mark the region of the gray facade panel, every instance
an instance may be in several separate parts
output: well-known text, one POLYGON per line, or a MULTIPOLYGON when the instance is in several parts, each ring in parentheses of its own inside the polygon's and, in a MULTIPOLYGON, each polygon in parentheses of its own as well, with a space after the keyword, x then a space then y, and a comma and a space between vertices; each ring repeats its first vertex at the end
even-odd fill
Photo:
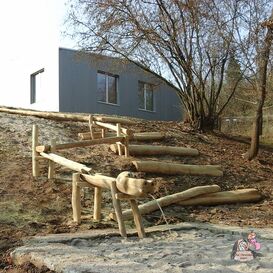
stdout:
POLYGON ((168 85, 162 82, 152 74, 144 71, 132 64, 124 63, 120 60, 91 54, 80 54, 76 51, 67 49, 60 48, 59 53, 59 107, 60 111, 69 112, 80 112, 106 114, 129 116, 153 120, 181 120, 182 116, 178 98, 174 90, 168 85), (97 71, 102 71, 116 75, 118 75, 118 105, 113 105, 97 101, 97 71), (138 109, 138 81, 150 83, 154 85, 154 101, 155 111, 151 112, 138 109))

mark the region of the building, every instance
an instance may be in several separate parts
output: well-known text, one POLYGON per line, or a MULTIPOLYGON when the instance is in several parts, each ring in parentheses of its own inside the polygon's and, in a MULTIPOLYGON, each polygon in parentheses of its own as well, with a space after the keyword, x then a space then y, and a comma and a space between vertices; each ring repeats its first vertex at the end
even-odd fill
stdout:
MULTIPOLYGON (((15 11, 19 10, 15 15, 19 24, 10 25, 9 29, 5 33, 8 38, 9 44, 4 44, 4 50, 0 51, 1 62, 0 67, 1 78, 0 85, 0 101, 2 106, 20 107, 38 110, 110 114, 136 117, 154 120, 180 120, 182 117, 179 99, 174 89, 152 73, 143 70, 134 64, 126 62, 121 59, 86 53, 60 47, 60 24, 56 1, 50 0, 30 0, 26 2, 19 1, 7 5, 11 11, 16 7, 15 11)), ((2 15, 9 14, 7 9, 2 15)))

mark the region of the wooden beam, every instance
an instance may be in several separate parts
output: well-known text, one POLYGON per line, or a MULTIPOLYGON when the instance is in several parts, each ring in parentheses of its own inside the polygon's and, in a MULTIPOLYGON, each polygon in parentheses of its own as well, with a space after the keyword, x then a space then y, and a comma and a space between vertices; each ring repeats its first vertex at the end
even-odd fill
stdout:
MULTIPOLYGON (((112 124, 100 122, 99 121, 95 121, 94 123, 99 126, 105 128, 109 129, 113 131, 117 132, 117 126, 112 124)), ((121 128, 121 132, 124 134, 129 136, 133 134, 133 131, 129 129, 121 128)))
MULTIPOLYGON (((166 196, 160 198, 155 200, 153 200, 141 205, 138 207, 141 214, 142 215, 150 213, 159 209, 158 204, 161 207, 169 206, 169 205, 180 202, 180 201, 189 199, 193 197, 198 196, 205 193, 211 193, 220 191, 220 187, 217 185, 211 185, 207 186, 200 186, 189 189, 185 191, 166 196)), ((127 210, 123 212, 123 219, 126 220, 132 219, 133 215, 132 214, 132 210, 127 210)), ((115 215, 114 214, 110 214, 110 218, 115 219, 116 219, 115 215)))
POLYGON ((72 203, 73 217, 73 221, 74 221, 78 224, 82 223, 81 222, 81 203, 80 188, 78 184, 79 180, 80 180, 80 176, 78 173, 74 173, 72 176, 72 203))
POLYGON ((32 130, 32 173, 34 177, 38 177, 40 174, 40 169, 38 159, 39 155, 36 151, 36 146, 38 145, 38 141, 39 129, 37 125, 33 125, 32 130))
POLYGON ((193 165, 181 164, 165 162, 153 161, 133 161, 132 163, 134 164, 137 170, 137 171, 149 173, 157 173, 175 175, 175 174, 180 175, 186 174, 193 175, 198 175, 219 176, 223 176, 223 171, 221 170, 221 166, 217 165, 193 165))
MULTIPOLYGON (((87 141, 83 141, 67 143, 59 144, 56 145, 56 150, 62 150, 72 148, 88 147, 89 146, 101 144, 110 144, 118 142, 123 142, 125 141, 125 137, 123 136, 119 136, 121 137, 109 137, 101 139, 95 139, 87 141)), ((49 145, 42 145, 36 147, 36 151, 40 153, 43 152, 48 152, 51 150, 51 146, 49 145)))
POLYGON ((186 200, 175 202, 178 204, 184 206, 192 206, 201 205, 205 206, 231 204, 239 203, 254 202, 261 201, 262 197, 261 193, 256 189, 238 189, 240 190, 228 191, 205 194, 186 200))
POLYGON ((52 161, 61 165, 77 172, 84 173, 90 173, 92 169, 83 164, 78 163, 60 156, 53 153, 47 153, 42 152, 40 155, 52 161))
MULTIPOLYGON (((165 138, 165 134, 158 132, 144 132, 140 133, 132 133, 134 134, 129 136, 129 140, 144 141, 150 141, 157 140, 161 140, 165 138)), ((90 134, 90 132, 85 132, 83 133, 78 133, 78 135, 79 139, 84 140, 89 140, 91 139, 90 134)), ((101 138, 101 133, 99 132, 95 132, 94 135, 96 139, 99 138, 101 138)), ((108 137, 116 136, 116 134, 112 132, 107 132, 106 135, 108 137)))
POLYGON ((80 176, 82 180, 88 183, 94 187, 100 187, 106 189, 111 189, 111 183, 116 181, 116 179, 112 177, 105 176, 100 174, 90 175, 85 174, 81 174, 80 176))
MULTIPOLYGON (((120 137, 121 135, 121 126, 118 122, 116 125, 117 137, 120 137)), ((118 151, 118 155, 121 156, 122 154, 122 152, 121 143, 117 142, 117 145, 116 143, 118 151)))
MULTIPOLYGON (((104 137, 102 137, 102 132, 94 132, 94 136, 96 140, 97 139, 109 137, 115 137, 116 135, 116 133, 112 132, 105 132, 104 137)), ((78 133, 78 138, 81 140, 89 140, 91 139, 90 132, 86 132, 84 133, 78 133)), ((104 128, 102 128, 102 130, 107 130, 104 128)))
MULTIPOLYGON (((134 145, 130 144, 129 147, 130 153, 133 155, 164 155, 185 156, 195 156, 199 155, 198 149, 179 147, 168 146, 150 145, 134 145)), ((118 148, 116 144, 111 144, 110 148, 113 152, 117 154, 118 152, 118 148)))
POLYGON ((94 129, 94 125, 93 116, 91 115, 89 115, 89 123, 90 135, 92 140, 95 139, 95 138, 94 131, 95 133, 94 129))

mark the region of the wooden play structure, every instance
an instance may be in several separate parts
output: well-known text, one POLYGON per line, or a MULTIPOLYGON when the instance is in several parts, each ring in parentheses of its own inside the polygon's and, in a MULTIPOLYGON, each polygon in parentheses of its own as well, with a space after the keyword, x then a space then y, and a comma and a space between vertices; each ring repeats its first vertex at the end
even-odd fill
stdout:
MULTIPOLYGON (((195 187, 182 192, 177 193, 159 198, 138 206, 138 199, 146 197, 154 192, 154 182, 150 180, 136 178, 132 172, 122 172, 115 178, 96 173, 90 167, 68 159, 57 153, 60 151, 72 148, 79 148, 103 144, 108 144, 111 151, 130 160, 129 156, 157 156, 162 155, 187 157, 188 156, 199 156, 198 150, 188 147, 174 147, 170 146, 139 144, 139 142, 149 141, 149 142, 162 140, 165 136, 162 132, 137 132, 120 125, 125 124, 133 125, 134 123, 122 118, 90 116, 88 118, 84 117, 84 121, 88 121, 89 132, 78 133, 78 137, 81 140, 68 143, 58 143, 54 140, 51 140, 50 144, 43 145, 39 144, 38 138, 39 134, 37 125, 33 125, 32 146, 32 158, 33 176, 37 178, 40 174, 40 160, 48 160, 48 178, 53 179, 55 175, 55 163, 72 170, 72 198, 73 220, 79 224, 81 223, 81 198, 80 194, 81 188, 85 187, 94 188, 94 204, 93 219, 97 221, 101 221, 102 190, 109 190, 111 194, 114 212, 110 214, 110 218, 118 222, 119 229, 121 236, 126 237, 125 220, 134 219, 139 238, 145 237, 145 231, 142 222, 141 215, 153 212, 159 208, 175 204, 184 206, 199 205, 211 205, 257 201, 262 198, 260 193, 255 189, 249 189, 221 192, 219 185, 211 185, 195 187), (121 205, 121 200, 127 200, 130 204, 131 208, 122 212, 121 205)), ((217 165, 194 165, 177 163, 172 161, 150 160, 138 159, 134 158, 131 161, 136 171, 148 173, 155 173, 167 175, 193 175, 222 176, 223 172, 221 166, 217 165)), ((60 119, 66 119, 67 115, 61 115, 60 119)), ((74 118, 78 121, 80 117, 76 116, 74 118)), ((42 116, 47 114, 42 112, 42 116)))

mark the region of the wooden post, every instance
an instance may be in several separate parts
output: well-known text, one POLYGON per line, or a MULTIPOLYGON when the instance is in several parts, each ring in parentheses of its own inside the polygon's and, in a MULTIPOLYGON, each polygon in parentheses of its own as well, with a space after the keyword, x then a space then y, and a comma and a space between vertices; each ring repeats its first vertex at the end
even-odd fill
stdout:
MULTIPOLYGON (((121 135, 121 127, 120 123, 118 123, 116 124, 117 130, 117 137, 120 137, 121 135)), ((122 150, 120 142, 117 142, 118 148, 118 153, 121 157, 122 153, 122 150)))
POLYGON ((94 125, 93 116, 91 115, 89 115, 89 125, 90 131, 91 139, 94 139, 95 138, 94 133, 94 125))
POLYGON ((125 157, 129 157, 129 136, 126 136, 125 139, 124 145, 125 157))
POLYGON ((36 151, 36 146, 38 146, 38 140, 39 130, 37 125, 33 125, 32 132, 32 172, 34 177, 38 177, 40 175, 40 171, 38 159, 39 154, 36 151))
POLYGON ((120 202, 121 201, 116 198, 116 193, 117 195, 118 191, 116 187, 116 183, 117 182, 113 181, 111 183, 111 192, 113 204, 113 206, 115 210, 117 220, 119 228, 120 233, 122 237, 127 237, 125 226, 122 216, 122 212, 120 202))
POLYGON ((78 224, 82 223, 81 222, 81 203, 80 188, 78 184, 78 183, 80 180, 80 174, 78 173, 74 173, 72 176, 72 203, 73 217, 73 221, 74 221, 78 224))
POLYGON ((144 238, 145 236, 145 232, 144 227, 142 222, 142 218, 140 212, 138 208, 137 201, 134 199, 130 199, 129 201, 131 206, 133 215, 136 228, 139 238, 144 238))
POLYGON ((101 210, 102 194, 102 188, 98 187, 95 187, 94 190, 94 212, 93 216, 94 220, 99 221, 101 220, 101 210))
POLYGON ((101 137, 104 138, 106 137, 106 128, 102 128, 101 131, 101 137))
MULTIPOLYGON (((55 171, 55 163, 53 161, 49 160, 48 178, 49 179, 54 179, 55 171)), ((54 139, 52 139, 50 145, 51 143, 51 152, 54 153, 56 152, 56 140, 54 139)))

